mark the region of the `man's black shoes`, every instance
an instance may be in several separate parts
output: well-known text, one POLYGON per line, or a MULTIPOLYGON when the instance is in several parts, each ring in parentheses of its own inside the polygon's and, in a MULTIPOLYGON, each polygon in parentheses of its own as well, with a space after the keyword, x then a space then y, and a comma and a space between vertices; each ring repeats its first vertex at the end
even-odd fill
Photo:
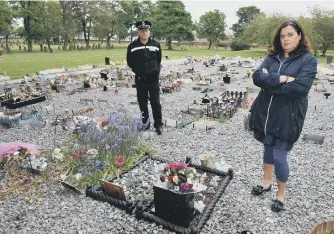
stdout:
POLYGON ((158 135, 162 135, 162 126, 158 126, 157 128, 156 126, 156 131, 158 135))

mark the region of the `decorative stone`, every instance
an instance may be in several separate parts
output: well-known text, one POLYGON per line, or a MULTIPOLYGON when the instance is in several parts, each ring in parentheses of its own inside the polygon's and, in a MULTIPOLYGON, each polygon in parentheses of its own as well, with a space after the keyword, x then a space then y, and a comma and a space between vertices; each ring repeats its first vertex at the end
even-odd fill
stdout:
POLYGON ((316 135, 310 134, 304 134, 303 139, 305 141, 314 141, 314 142, 319 144, 323 144, 324 142, 325 137, 323 136, 316 135))

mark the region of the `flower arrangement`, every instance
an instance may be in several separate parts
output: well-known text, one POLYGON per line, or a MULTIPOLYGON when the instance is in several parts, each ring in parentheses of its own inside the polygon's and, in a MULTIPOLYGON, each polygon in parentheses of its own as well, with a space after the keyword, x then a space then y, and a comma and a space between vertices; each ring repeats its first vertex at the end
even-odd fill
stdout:
POLYGON ((126 116, 121 113, 111 113, 108 117, 103 119, 102 126, 96 121, 87 121, 81 124, 75 133, 64 147, 68 153, 64 152, 67 156, 64 162, 65 169, 70 168, 69 180, 74 183, 78 189, 84 189, 87 184, 98 185, 100 179, 105 179, 115 175, 119 175, 122 170, 127 169, 137 160, 145 154, 149 149, 142 139, 140 129, 142 125, 141 118, 134 118, 126 116))
POLYGON ((182 192, 186 192, 193 191, 193 187, 194 185, 193 181, 196 174, 196 169, 191 167, 188 167, 186 163, 181 161, 179 162, 174 162, 170 163, 164 168, 163 173, 160 177, 161 182, 167 182, 168 187, 173 188, 173 187, 182 192))

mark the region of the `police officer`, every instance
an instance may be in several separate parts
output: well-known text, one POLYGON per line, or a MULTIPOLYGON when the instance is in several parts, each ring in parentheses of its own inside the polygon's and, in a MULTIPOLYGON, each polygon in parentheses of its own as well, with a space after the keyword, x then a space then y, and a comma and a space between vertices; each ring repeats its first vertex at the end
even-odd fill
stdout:
MULTIPOLYGON (((154 126, 156 130, 157 134, 161 135, 162 123, 162 114, 160 100, 159 76, 162 54, 160 44, 156 41, 150 38, 150 29, 152 25, 150 21, 140 21, 135 24, 138 29, 138 38, 129 45, 127 51, 127 62, 129 66, 135 74, 135 79, 138 103, 142 114, 142 122, 146 125, 149 118, 148 106, 148 93, 150 100, 154 122, 154 126)), ((148 123, 146 130, 150 128, 150 123, 148 123)))

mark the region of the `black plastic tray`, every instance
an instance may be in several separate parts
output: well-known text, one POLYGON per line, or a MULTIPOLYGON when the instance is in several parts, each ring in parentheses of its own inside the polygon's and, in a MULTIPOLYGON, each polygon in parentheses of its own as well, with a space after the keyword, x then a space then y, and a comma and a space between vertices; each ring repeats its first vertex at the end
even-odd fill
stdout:
POLYGON ((1 102, 1 104, 3 107, 7 107, 9 109, 15 109, 30 105, 45 101, 46 99, 46 97, 44 96, 37 96, 39 97, 34 97, 34 98, 19 102, 14 103, 14 99, 11 99, 1 102))

